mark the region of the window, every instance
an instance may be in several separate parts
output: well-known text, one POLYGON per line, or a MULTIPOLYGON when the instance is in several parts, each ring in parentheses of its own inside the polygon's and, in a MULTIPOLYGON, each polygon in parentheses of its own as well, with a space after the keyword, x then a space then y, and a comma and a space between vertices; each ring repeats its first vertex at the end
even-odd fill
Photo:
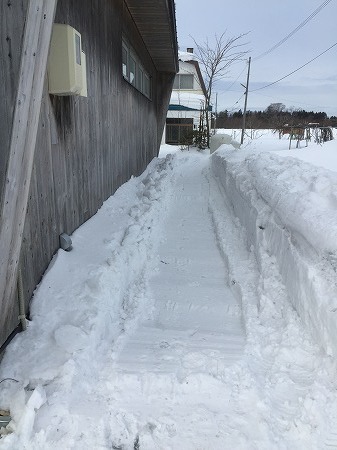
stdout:
POLYGON ((193 89, 194 82, 194 78, 193 74, 177 74, 174 81, 173 89, 180 89, 189 90, 193 89))
POLYGON ((138 90, 148 98, 151 99, 151 79, 150 75, 146 72, 141 64, 139 59, 136 54, 133 50, 125 40, 123 40, 122 45, 122 74, 124 78, 138 90))
POLYGON ((130 54, 129 61, 129 80, 132 85, 135 85, 136 83, 136 62, 135 58, 131 55, 130 54))
POLYGON ((180 89, 193 89, 193 75, 180 75, 180 89))
POLYGON ((193 119, 189 118, 166 118, 166 137, 165 142, 171 144, 192 144, 193 138, 193 119))
POLYGON ((144 95, 148 97, 149 98, 151 97, 150 86, 150 77, 145 72, 143 80, 143 91, 144 95))
POLYGON ((141 66, 137 66, 137 70, 136 85, 137 89, 141 91, 142 90, 143 82, 144 73, 141 66))
POLYGON ((127 80, 128 78, 128 51, 127 47, 126 47, 123 42, 122 51, 122 68, 123 78, 124 76, 127 80))

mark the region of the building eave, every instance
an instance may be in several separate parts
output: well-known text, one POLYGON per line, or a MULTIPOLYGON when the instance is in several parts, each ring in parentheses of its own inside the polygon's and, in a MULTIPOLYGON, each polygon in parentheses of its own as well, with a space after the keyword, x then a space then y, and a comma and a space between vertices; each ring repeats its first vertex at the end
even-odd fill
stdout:
POLYGON ((175 10, 174 0, 141 0, 124 0, 127 7, 133 19, 158 71, 163 72, 178 73, 178 51, 176 27, 175 10))

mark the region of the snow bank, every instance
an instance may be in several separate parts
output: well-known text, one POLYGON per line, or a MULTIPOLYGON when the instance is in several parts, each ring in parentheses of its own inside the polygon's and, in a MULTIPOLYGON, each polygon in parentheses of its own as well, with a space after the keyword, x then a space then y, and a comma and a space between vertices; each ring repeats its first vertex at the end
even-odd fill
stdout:
POLYGON ((157 261, 154 249, 161 238, 161 224, 168 206, 168 187, 174 159, 169 155, 164 159, 154 159, 143 174, 137 178, 133 178, 106 201, 96 215, 76 230, 72 237, 73 248, 71 252, 58 251, 35 294, 31 309, 31 320, 26 331, 16 336, 7 350, 1 363, 0 379, 10 376, 18 383, 7 381, 1 385, 0 396, 1 407, 10 410, 13 421, 7 426, 15 432, 1 439, 0 447, 4 449, 20 449, 79 448, 98 448, 95 444, 100 438, 100 422, 105 415, 104 402, 98 399, 104 390, 96 392, 104 362, 111 359, 112 350, 117 356, 126 338, 151 306, 151 300, 144 295, 148 272, 157 261), (92 438, 94 444, 85 446, 80 443, 76 446, 75 437, 79 423, 92 438), (96 435, 89 430, 96 426, 96 435), (34 445, 30 440, 34 434, 34 445))
POLYGON ((238 151, 228 146, 222 146, 212 157, 212 168, 229 197, 233 211, 247 231, 247 247, 253 247, 257 261, 261 263, 263 251, 275 256, 279 270, 291 301, 294 307, 315 338, 328 354, 337 355, 337 285, 336 281, 337 259, 337 174, 291 157, 284 157, 275 153, 242 150, 238 151))
POLYGON ((240 143, 234 140, 229 134, 222 133, 220 134, 216 134, 212 136, 211 135, 210 144, 210 152, 211 154, 215 152, 222 144, 231 145, 235 148, 240 148, 240 143))

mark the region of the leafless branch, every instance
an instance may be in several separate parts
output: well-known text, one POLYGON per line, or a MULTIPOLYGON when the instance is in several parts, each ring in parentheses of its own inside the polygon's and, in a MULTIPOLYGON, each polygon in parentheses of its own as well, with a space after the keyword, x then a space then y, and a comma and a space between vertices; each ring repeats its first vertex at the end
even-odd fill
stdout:
POLYGON ((221 79, 226 77, 232 64, 242 59, 247 55, 248 51, 243 49, 248 43, 241 40, 249 33, 242 34, 229 38, 226 35, 226 31, 219 36, 215 35, 215 46, 210 45, 207 38, 203 44, 199 44, 192 36, 192 38, 196 47, 196 54, 202 70, 206 89, 206 102, 205 106, 206 118, 206 125, 209 127, 208 115, 214 84, 221 79))

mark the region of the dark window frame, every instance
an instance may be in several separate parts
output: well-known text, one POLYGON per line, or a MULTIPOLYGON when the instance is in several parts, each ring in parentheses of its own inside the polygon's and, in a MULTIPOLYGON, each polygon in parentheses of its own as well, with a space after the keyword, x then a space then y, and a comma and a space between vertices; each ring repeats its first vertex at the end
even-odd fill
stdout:
POLYGON ((180 90, 193 90, 194 88, 194 75, 192 74, 177 74, 174 81, 173 89, 180 90), (186 88, 186 84, 190 86, 186 88), (188 83, 185 82, 188 81, 188 83))
POLYGON ((125 80, 133 86, 147 98, 152 101, 152 78, 148 72, 144 68, 139 57, 133 49, 128 43, 126 39, 122 38, 122 75, 125 80))

